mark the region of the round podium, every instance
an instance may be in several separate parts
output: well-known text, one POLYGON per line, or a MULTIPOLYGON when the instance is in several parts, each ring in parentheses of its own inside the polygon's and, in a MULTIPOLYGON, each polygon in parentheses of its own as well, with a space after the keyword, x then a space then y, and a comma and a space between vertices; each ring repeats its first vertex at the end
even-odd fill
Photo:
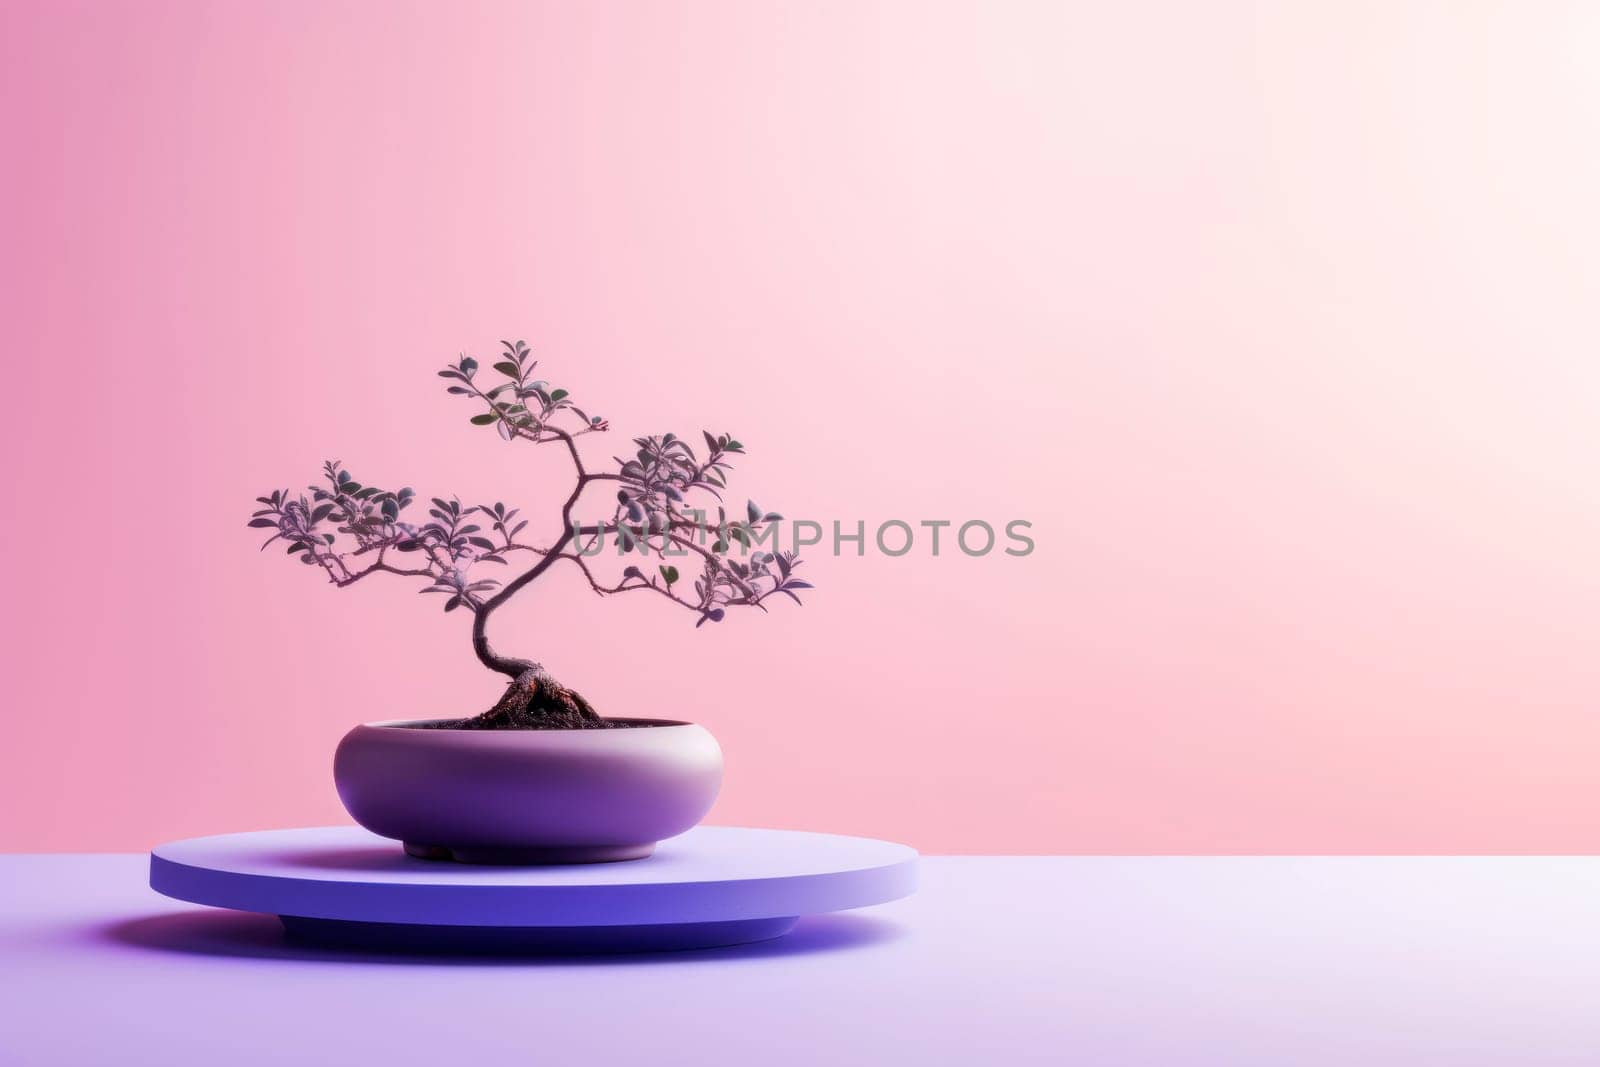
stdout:
POLYGON ((279 915, 290 937, 370 948, 507 952, 591 952, 677 949, 729 945, 777 937, 791 930, 799 916, 884 903, 915 890, 917 853, 907 846, 859 837, 735 827, 700 827, 661 843, 649 858, 621 862, 550 866, 477 866, 407 856, 399 844, 354 826, 279 830, 203 837, 161 845, 151 853, 150 887, 167 896, 199 904, 279 915))

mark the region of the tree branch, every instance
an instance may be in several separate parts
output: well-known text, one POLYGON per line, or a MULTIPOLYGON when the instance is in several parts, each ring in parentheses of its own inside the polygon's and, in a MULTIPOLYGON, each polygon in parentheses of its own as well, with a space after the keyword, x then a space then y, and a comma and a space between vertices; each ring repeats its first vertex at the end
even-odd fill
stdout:
POLYGON ((597 580, 582 557, 569 553, 560 553, 559 558, 569 560, 577 564, 594 591, 602 596, 640 590, 651 590, 699 614, 703 614, 704 608, 671 592, 669 587, 657 585, 651 580, 640 578, 632 578, 637 584, 629 585, 630 577, 625 577, 615 586, 610 587, 602 586, 597 580))

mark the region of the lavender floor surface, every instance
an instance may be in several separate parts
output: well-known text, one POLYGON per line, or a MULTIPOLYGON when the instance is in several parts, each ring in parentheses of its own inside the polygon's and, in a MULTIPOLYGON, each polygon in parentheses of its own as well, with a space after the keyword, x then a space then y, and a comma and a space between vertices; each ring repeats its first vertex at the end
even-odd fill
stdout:
POLYGON ((0 1064, 346 1064, 811 1064, 1448 1065, 1600 1064, 1600 860, 1585 858, 1269 858, 925 857, 918 895, 891 904, 805 920, 786 938, 729 949, 558 960, 391 955, 300 946, 285 940, 275 918, 182 905, 148 890, 144 855, 0 856, 0 1064))

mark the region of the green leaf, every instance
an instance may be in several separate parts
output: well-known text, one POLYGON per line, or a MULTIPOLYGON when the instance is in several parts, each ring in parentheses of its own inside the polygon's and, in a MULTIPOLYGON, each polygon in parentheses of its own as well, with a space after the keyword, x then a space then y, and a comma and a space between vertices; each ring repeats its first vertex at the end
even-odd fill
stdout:
POLYGON ((550 398, 552 402, 558 402, 566 398, 569 394, 567 390, 558 388, 550 393, 550 398))
POLYGON ((679 573, 676 567, 664 565, 659 568, 661 574, 668 586, 679 580, 679 573))
POLYGON ((498 414, 490 413, 476 415, 471 417, 470 422, 474 425, 484 426, 495 423, 499 418, 498 414))
POLYGON ((520 370, 515 363, 507 361, 503 361, 493 364, 494 369, 510 377, 516 378, 520 376, 520 370))

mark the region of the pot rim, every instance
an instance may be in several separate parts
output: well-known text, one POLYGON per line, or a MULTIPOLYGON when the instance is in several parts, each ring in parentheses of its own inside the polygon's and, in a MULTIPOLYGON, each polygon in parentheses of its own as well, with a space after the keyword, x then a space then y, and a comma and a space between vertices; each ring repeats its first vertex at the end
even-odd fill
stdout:
MULTIPOLYGON (((609 731, 582 728, 537 729, 533 728, 467 729, 436 726, 426 730, 417 730, 421 725, 458 720, 437 718, 414 718, 363 722, 357 726, 376 729, 413 730, 420 734, 454 735, 465 734, 484 736, 500 734, 511 735, 545 734, 554 735, 607 735, 609 731)), ((679 720, 609 716, 605 716, 606 721, 624 723, 636 728, 642 727, 659 728, 684 727, 699 727, 697 723, 679 720)))

